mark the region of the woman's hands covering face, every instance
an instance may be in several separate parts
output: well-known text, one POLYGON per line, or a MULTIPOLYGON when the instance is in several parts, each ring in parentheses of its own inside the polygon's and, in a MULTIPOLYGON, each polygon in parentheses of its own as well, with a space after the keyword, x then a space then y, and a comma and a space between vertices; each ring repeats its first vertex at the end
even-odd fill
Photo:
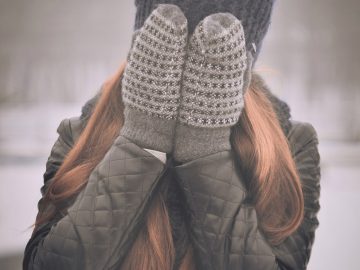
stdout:
POLYGON ((188 36, 186 18, 180 9, 173 5, 160 5, 148 18, 142 28, 138 30, 133 41, 132 47, 128 55, 128 64, 125 70, 122 86, 122 93, 125 106, 125 123, 121 134, 143 147, 173 154, 177 161, 184 161, 223 150, 230 149, 230 128, 238 121, 244 106, 244 94, 250 80, 252 58, 250 53, 246 52, 245 36, 241 22, 230 13, 219 13, 208 16, 199 23, 192 35, 188 36))

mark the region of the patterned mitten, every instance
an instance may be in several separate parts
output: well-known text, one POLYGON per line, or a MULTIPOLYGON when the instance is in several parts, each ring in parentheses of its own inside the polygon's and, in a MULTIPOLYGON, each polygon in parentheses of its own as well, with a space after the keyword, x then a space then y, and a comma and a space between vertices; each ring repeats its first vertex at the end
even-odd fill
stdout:
POLYGON ((246 51, 245 39, 242 24, 236 17, 229 13, 218 13, 209 16, 199 23, 190 39, 185 64, 178 122, 176 128, 174 157, 178 162, 183 162, 220 151, 231 149, 230 140, 230 129, 238 120, 244 105, 243 96, 250 72, 250 66, 246 51))
POLYGON ((125 121, 120 133, 122 135, 141 147, 169 153, 173 147, 173 140, 179 103, 181 80, 186 50, 187 38, 187 21, 181 10, 176 5, 160 5, 154 10, 136 36, 130 52, 128 56, 128 63, 125 69, 122 84, 122 95, 125 108, 124 113, 125 121))

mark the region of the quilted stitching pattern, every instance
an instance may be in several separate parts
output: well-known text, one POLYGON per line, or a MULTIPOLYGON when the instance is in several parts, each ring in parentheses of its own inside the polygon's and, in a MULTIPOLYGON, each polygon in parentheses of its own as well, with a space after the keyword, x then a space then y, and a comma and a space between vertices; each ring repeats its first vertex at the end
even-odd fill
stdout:
POLYGON ((298 170, 303 187, 305 202, 305 218, 298 231, 286 239, 281 245, 274 247, 269 244, 258 228, 257 215, 253 206, 243 203, 246 193, 233 161, 232 152, 226 151, 192 161, 176 168, 179 183, 183 188, 192 213, 192 222, 196 256, 199 269, 305 269, 309 259, 316 229, 319 224, 316 216, 319 209, 320 183, 320 175, 319 156, 317 148, 318 141, 316 132, 310 124, 293 121, 293 127, 288 137, 291 148, 298 170))
POLYGON ((132 242, 141 223, 146 206, 156 188, 164 168, 163 163, 147 152, 120 135, 105 156, 92 173, 85 189, 79 194, 74 203, 69 209, 67 215, 54 225, 37 249, 33 269, 113 269, 121 261, 132 242))
POLYGON ((231 247, 229 253, 229 266, 222 269, 260 269, 264 270, 271 269, 279 269, 270 245, 268 244, 266 239, 258 229, 257 215, 254 207, 243 203, 235 219, 234 225, 231 234, 231 247))
POLYGON ((255 211, 249 211, 249 207, 241 206, 246 196, 246 192, 235 166, 233 152, 229 151, 223 151, 185 164, 176 168, 178 179, 183 188, 192 212, 192 222, 194 237, 196 257, 199 269, 276 269, 275 264, 274 255, 257 230, 257 220, 255 211), (259 268, 246 268, 251 266, 259 268), (249 258, 254 263, 249 263, 249 258))
MULTIPOLYGON (((176 169, 183 177, 179 182, 188 187, 189 204, 193 209, 193 218, 199 215, 198 222, 194 222, 194 231, 200 235, 195 242, 200 261, 205 257, 203 265, 211 265, 208 269, 268 269, 273 267, 283 269, 306 269, 315 235, 315 231, 318 226, 317 213, 319 209, 320 181, 320 172, 317 134, 310 124, 292 121, 293 127, 290 131, 288 138, 303 185, 305 200, 305 219, 298 231, 289 237, 280 246, 270 247, 257 228, 256 210, 250 205, 241 204, 241 199, 224 203, 236 191, 243 197, 244 189, 234 181, 235 174, 230 173, 236 170, 233 163, 223 162, 232 154, 223 152, 217 156, 211 156, 188 163, 180 169, 176 169), (192 190, 204 189, 208 185, 208 181, 216 181, 220 184, 209 189, 215 196, 201 197, 201 192, 192 192, 192 190), (216 194, 227 185, 233 187, 230 194, 216 194), (213 262, 223 263, 228 268, 210 268, 213 262), (219 258, 212 258, 217 256, 215 249, 223 247, 227 253, 219 253, 219 258), (227 216, 235 215, 232 224, 227 216), (230 202, 238 202, 242 206, 236 207, 230 202), (201 172, 194 175, 189 168, 201 172), (204 228, 196 229, 200 224, 205 224, 204 228), (194 183, 187 181, 191 177, 195 179, 194 183), (201 205, 202 199, 207 203, 201 205), (226 172, 221 173, 222 167, 226 172), (209 253, 207 247, 211 247, 209 253), (226 175, 226 179, 221 179, 226 175)), ((140 183, 141 176, 148 176, 142 180, 149 192, 153 193, 163 166, 149 154, 125 139, 119 137, 107 155, 95 170, 91 182, 99 181, 98 185, 89 185, 77 198, 68 215, 60 220, 54 220, 41 229, 41 235, 30 243, 31 261, 28 265, 29 269, 102 269, 91 263, 105 257, 100 263, 107 261, 108 268, 113 269, 132 242, 146 204, 149 199, 145 191, 139 192, 139 198, 125 192, 121 192, 122 188, 136 191, 135 186, 129 184, 127 175, 140 183), (120 168, 127 168, 117 176, 109 172, 110 167, 114 168, 121 163, 120 168), (119 205, 121 200, 125 205, 129 201, 130 208, 136 212, 126 216, 127 211, 119 205), (119 228, 113 226, 118 221, 119 228), (116 151, 115 156, 109 153, 116 151), (131 164, 135 160, 140 161, 131 164), (149 175, 148 170, 153 173, 149 175)), ((66 119, 60 125, 58 131, 60 135, 49 158, 48 165, 54 165, 54 172, 62 161, 66 153, 80 131, 78 119, 66 119)), ((51 167, 48 175, 47 179, 51 179, 51 167)))

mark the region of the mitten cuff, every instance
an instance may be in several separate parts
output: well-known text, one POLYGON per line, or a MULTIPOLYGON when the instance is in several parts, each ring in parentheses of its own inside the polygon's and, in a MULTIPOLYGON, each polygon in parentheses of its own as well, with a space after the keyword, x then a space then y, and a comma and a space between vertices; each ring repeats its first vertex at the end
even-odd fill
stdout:
POLYGON ((173 139, 175 127, 175 120, 171 120, 163 118, 159 118, 151 116, 135 109, 126 107, 124 111, 125 121, 123 126, 120 132, 122 135, 141 147, 156 150, 161 152, 170 153, 172 148, 173 143, 173 139))
POLYGON ((205 132, 204 128, 195 127, 182 124, 177 124, 176 129, 176 142, 174 155, 174 159, 179 162, 184 162, 188 161, 212 154, 218 152, 231 149, 230 138, 231 129, 227 127, 215 128, 208 128, 205 132))

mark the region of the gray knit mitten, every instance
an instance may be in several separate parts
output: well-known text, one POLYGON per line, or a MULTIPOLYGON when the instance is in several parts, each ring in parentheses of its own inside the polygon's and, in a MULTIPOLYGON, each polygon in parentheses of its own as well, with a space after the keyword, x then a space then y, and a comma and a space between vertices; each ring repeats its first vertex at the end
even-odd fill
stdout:
POLYGON ((152 13, 141 28, 134 41, 130 52, 128 56, 128 63, 125 69, 122 84, 122 95, 125 108, 124 113, 125 121, 120 134, 142 147, 168 153, 170 153, 173 147, 173 140, 179 104, 181 81, 186 50, 187 38, 187 21, 181 10, 176 5, 160 5, 152 13))
POLYGON ((230 13, 218 13, 209 16, 199 23, 190 39, 187 51, 187 57, 184 70, 178 123, 176 128, 174 156, 175 160, 183 162, 220 151, 231 149, 230 140, 230 129, 238 120, 244 105, 243 97, 246 85, 250 75, 250 64, 247 57, 244 33, 241 22, 230 13))

